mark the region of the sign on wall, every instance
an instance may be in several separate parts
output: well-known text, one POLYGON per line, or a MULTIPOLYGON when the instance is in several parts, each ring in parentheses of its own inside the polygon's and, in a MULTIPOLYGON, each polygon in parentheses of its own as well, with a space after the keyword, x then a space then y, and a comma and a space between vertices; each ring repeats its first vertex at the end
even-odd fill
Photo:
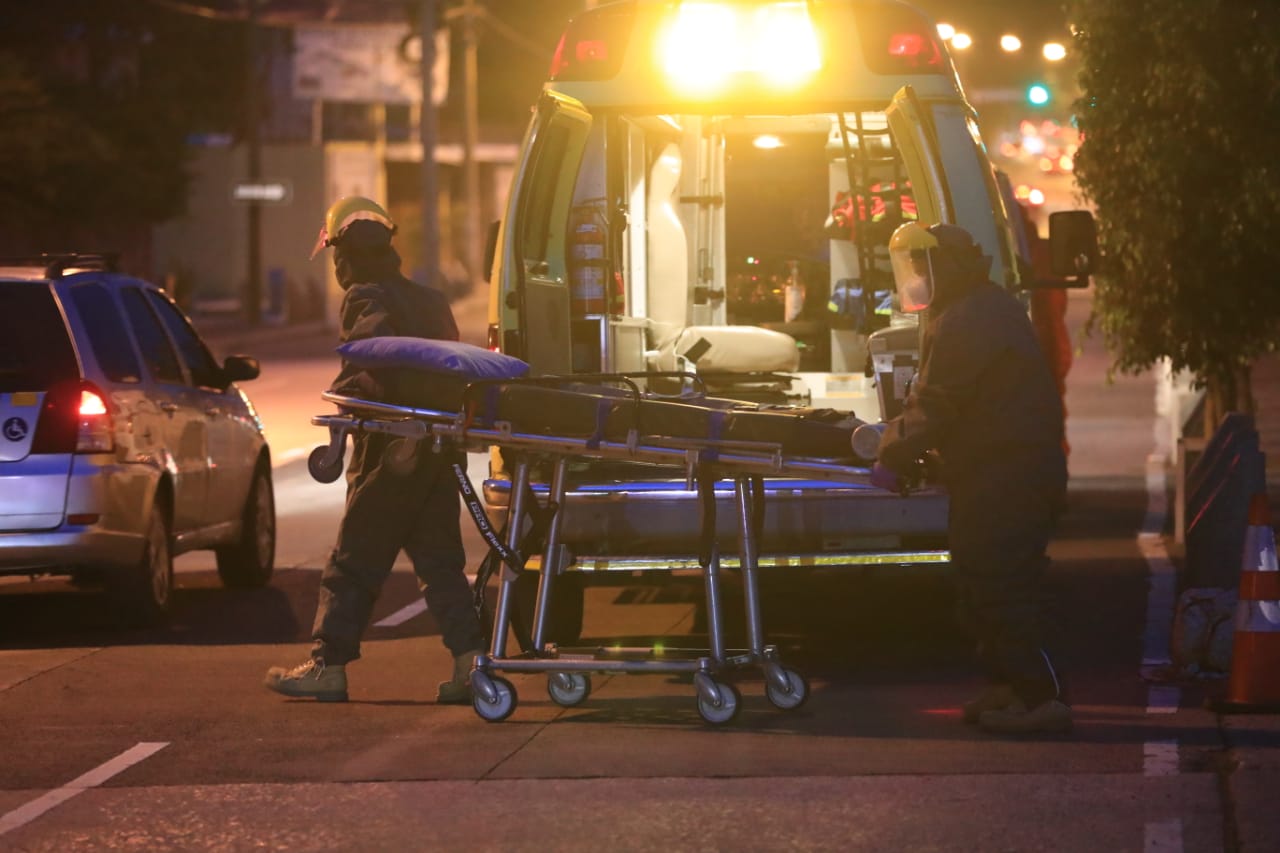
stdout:
MULTIPOLYGON (((317 26, 299 25, 294 30, 294 95, 301 99, 402 104, 420 103, 422 94, 419 39, 407 25, 386 25, 317 26)), ((436 33, 436 53, 433 74, 432 103, 437 106, 443 103, 448 91, 449 47, 448 29, 436 33)))

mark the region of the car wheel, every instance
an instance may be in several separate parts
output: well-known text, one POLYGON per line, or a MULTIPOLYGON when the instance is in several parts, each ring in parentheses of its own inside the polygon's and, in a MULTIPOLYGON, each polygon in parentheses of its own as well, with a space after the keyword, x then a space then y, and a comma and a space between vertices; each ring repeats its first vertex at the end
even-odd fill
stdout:
POLYGON ((259 588, 268 584, 273 574, 276 537, 276 520, 272 482, 269 469, 261 465, 255 473, 252 486, 243 511, 241 537, 237 543, 216 549, 217 570, 223 585, 229 588, 259 588))
POLYGON ((146 532, 143 552, 137 565, 112 573, 108 586, 108 593, 122 618, 130 625, 150 626, 162 623, 169 613, 173 589, 172 552, 167 518, 158 504, 152 511, 146 532))

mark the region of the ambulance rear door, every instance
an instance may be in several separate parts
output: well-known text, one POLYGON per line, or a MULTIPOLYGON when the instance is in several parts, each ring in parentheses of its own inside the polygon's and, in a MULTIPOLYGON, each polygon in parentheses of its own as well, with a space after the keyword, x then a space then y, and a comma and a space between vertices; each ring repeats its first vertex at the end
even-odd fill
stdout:
POLYGON ((920 222, 926 224, 953 222, 953 207, 938 150, 938 145, 927 115, 912 86, 907 85, 897 91, 886 111, 886 118, 896 145, 912 180, 912 187, 920 222))
POLYGON ((570 292, 566 254, 566 233, 575 182, 592 118, 579 101, 552 91, 543 92, 524 142, 500 234, 499 309, 502 351, 528 361, 533 375, 568 374, 571 370, 570 292))

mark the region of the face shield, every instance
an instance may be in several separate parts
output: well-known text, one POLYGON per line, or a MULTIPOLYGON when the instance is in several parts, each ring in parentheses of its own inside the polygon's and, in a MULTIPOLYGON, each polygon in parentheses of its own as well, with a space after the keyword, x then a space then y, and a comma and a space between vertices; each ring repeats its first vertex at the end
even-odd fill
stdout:
POLYGON ((329 245, 329 236, 327 227, 323 224, 318 235, 317 240, 310 254, 308 259, 312 260, 329 245))
POLYGON ((904 247, 890 249, 890 257, 901 310, 906 313, 919 313, 928 308, 934 296, 934 278, 932 264, 932 253, 930 249, 904 247))

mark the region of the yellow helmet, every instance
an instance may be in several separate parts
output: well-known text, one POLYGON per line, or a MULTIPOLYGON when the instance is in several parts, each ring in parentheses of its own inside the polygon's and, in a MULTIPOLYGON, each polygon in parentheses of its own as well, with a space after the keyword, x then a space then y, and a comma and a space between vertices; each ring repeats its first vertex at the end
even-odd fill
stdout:
POLYGON ((889 253, 901 310, 908 313, 917 313, 926 309, 932 300, 934 289, 932 251, 940 246, 938 238, 925 226, 917 222, 908 222, 896 229, 889 240, 889 253))
POLYGON ((335 201, 328 209, 317 240, 310 257, 314 258, 322 249, 335 243, 351 223, 358 220, 367 220, 379 223, 394 233, 397 228, 384 208, 370 199, 360 196, 346 196, 335 201))

